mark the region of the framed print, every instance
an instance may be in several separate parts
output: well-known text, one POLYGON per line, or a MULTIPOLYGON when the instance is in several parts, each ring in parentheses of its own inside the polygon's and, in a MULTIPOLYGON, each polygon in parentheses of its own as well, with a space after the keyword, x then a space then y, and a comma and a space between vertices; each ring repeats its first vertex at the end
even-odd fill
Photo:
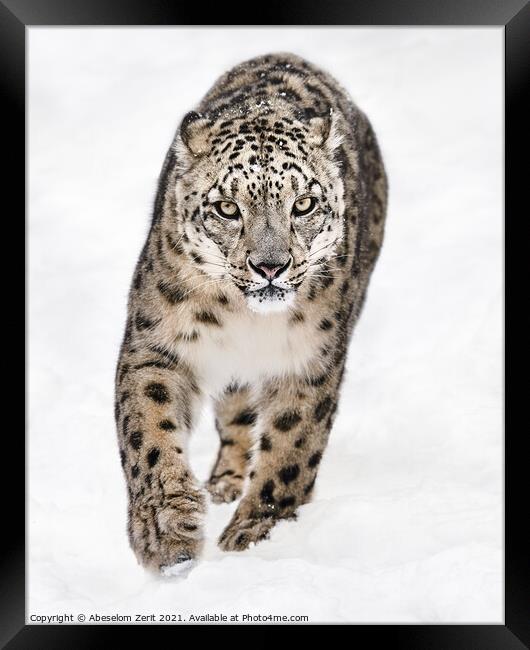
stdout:
POLYGON ((355 625, 354 634, 411 648, 523 648, 530 643, 524 535, 519 531, 525 491, 521 436, 509 426, 521 398, 505 411, 505 376, 525 366, 523 343, 507 357, 504 314, 515 313, 517 294, 509 295, 506 280, 524 277, 522 253, 506 254, 527 166, 516 159, 528 145, 522 101, 528 83, 530 14, 527 3, 376 4, 268 7, 261 25, 159 3, 44 3, 4 0, 0 6, 7 136, 14 140, 7 187, 25 184, 28 372, 26 440, 6 456, 25 458, 25 486, 16 491, 26 518, 6 539, 2 647, 92 647, 119 626, 145 630, 153 625, 355 625))

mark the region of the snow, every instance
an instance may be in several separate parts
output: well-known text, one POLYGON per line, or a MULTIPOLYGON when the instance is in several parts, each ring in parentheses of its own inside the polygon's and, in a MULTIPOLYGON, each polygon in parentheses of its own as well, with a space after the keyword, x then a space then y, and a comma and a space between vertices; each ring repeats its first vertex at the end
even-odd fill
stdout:
MULTIPOLYGON (((502 142, 503 29, 246 29, 76 29, 30 28, 29 33, 29 293, 28 574, 27 615, 76 614, 240 614, 306 615, 311 622, 503 622, 502 142), (127 290, 135 262, 145 238, 159 170, 177 124, 225 69, 244 59, 268 51, 293 51, 333 72, 371 118, 383 149, 390 181, 390 204, 386 240, 350 350, 338 417, 320 470, 314 501, 301 509, 297 522, 280 522, 268 540, 241 554, 220 552, 215 543, 236 505, 209 505, 204 556, 184 579, 156 577, 138 567, 125 534, 126 496, 113 424, 113 376, 125 318, 127 290)), ((204 480, 217 452, 211 413, 206 410, 191 445, 192 466, 204 480)))
POLYGON ((174 578, 176 577, 185 578, 193 568, 197 565, 197 561, 188 559, 175 564, 161 567, 161 572, 164 577, 174 578))

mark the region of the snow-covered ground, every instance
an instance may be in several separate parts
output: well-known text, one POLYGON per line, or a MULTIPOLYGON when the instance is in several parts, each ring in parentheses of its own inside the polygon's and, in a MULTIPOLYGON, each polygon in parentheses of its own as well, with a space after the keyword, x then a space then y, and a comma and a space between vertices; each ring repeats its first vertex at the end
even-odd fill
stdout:
MULTIPOLYGON (((29 186, 30 394, 28 448, 28 616, 38 614, 261 614, 308 615, 311 622, 501 622, 503 615, 502 253, 502 29, 29 29, 29 186), (126 299, 131 273, 145 237, 159 169, 177 123, 225 69, 243 59, 269 51, 294 51, 333 72, 372 119, 385 157, 391 188, 386 242, 351 346, 339 413, 319 475, 314 501, 301 509, 298 522, 278 524, 269 540, 241 554, 223 554, 214 543, 236 505, 209 506, 205 555, 185 580, 159 579, 143 572, 128 547, 125 530, 126 498, 113 424, 113 376, 124 323, 126 299)), ((192 443, 192 466, 205 479, 217 449, 210 413, 206 413, 192 443)))

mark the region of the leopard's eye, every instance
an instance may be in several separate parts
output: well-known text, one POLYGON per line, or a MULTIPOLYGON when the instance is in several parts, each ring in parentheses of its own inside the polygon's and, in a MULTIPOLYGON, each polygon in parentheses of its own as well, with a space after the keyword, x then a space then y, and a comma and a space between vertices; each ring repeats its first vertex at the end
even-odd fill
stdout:
POLYGON ((217 211, 220 216, 230 219, 236 219, 240 216, 240 212, 237 204, 229 201, 219 201, 214 204, 217 211))
POLYGON ((303 197, 294 202, 293 211, 294 216, 301 216, 309 214, 314 208, 316 204, 316 199, 312 197, 303 197))

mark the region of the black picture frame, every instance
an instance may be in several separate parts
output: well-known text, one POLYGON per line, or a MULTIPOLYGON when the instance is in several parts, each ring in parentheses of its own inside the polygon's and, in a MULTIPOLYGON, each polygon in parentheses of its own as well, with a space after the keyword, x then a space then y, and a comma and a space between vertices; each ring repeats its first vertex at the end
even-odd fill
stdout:
MULTIPOLYGON (((26 29, 31 26, 88 25, 258 25, 327 26, 331 25, 474 26, 496 25, 505 29, 505 230, 507 252, 505 256, 505 313, 511 329, 506 347, 505 379, 512 377, 505 415, 505 609, 504 625, 356 625, 351 631, 353 644, 366 635, 371 647, 383 644, 400 648, 473 650, 530 648, 530 595, 528 575, 528 536, 524 534, 527 486, 525 446, 528 424, 516 414, 525 404, 523 393, 529 382, 518 379, 528 367, 528 345, 522 337, 529 321, 515 311, 529 290, 508 292, 508 284, 529 277, 525 265, 529 253, 522 248, 528 240, 517 233, 527 218, 528 209, 524 204, 528 181, 529 130, 527 123, 527 96, 530 85, 530 3, 526 0, 363 0, 314 2, 269 0, 259 7, 259 24, 247 13, 230 11, 230 6, 169 2, 165 0, 142 2, 135 0, 0 0, 0 72, 3 136, 8 145, 9 162, 4 171, 4 185, 12 199, 10 221, 15 222, 15 210, 22 212, 25 187, 25 152, 21 143, 25 138, 25 53, 26 29)), ((24 468, 9 483, 9 498, 2 503, 4 530, 2 537, 0 610, 0 645, 11 650, 22 648, 87 648, 99 645, 117 630, 123 643, 124 626, 63 626, 25 625, 25 567, 24 502, 24 468)), ((25 438, 11 435, 3 441, 4 459, 19 467, 25 457, 25 438)), ((152 626, 134 626, 136 642, 152 632, 152 626)))

